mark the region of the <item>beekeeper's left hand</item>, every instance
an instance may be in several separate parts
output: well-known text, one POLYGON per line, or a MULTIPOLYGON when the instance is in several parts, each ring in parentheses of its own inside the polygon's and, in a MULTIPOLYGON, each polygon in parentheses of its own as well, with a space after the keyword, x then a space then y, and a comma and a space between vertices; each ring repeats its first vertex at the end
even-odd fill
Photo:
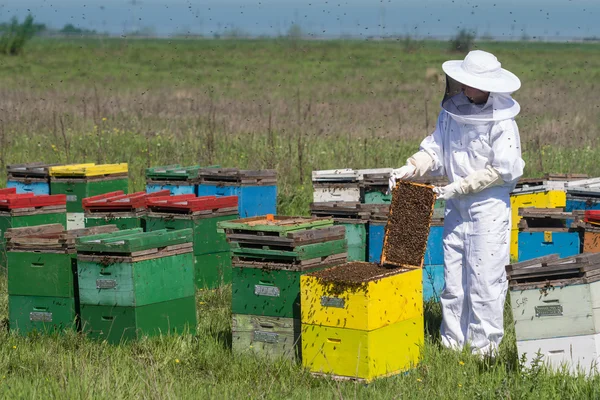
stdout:
POLYGON ((457 180, 445 186, 438 187, 434 187, 433 191, 438 195, 438 199, 448 200, 456 197, 460 195, 464 194, 461 185, 462 181, 457 180))

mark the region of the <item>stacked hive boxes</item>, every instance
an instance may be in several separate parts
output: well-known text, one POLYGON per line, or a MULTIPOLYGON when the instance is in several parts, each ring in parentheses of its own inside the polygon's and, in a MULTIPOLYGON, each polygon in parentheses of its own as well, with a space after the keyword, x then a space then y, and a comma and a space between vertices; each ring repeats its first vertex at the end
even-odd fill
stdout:
POLYGON ((32 227, 8 229, 5 235, 7 239, 9 318, 10 329, 24 335, 34 331, 43 332, 60 331, 64 329, 76 329, 79 312, 79 303, 75 241, 77 237, 116 230, 116 226, 107 226, 89 229, 66 231, 62 224, 49 224, 32 227))
POLYGON ((193 254, 193 233, 191 229, 168 231, 142 232, 141 227, 107 234, 95 235, 77 239, 78 272, 82 330, 93 338, 115 343, 140 337, 174 333, 195 332, 196 324, 196 311, 193 254))
POLYGON ((370 216, 370 210, 358 203, 346 202, 326 202, 322 203, 311 203, 311 215, 317 217, 329 217, 333 218, 335 224, 344 226, 346 231, 346 239, 347 245, 348 261, 367 261, 367 226, 370 216))
POLYGON ((106 164, 102 165, 88 164, 80 164, 50 167, 50 189, 52 194, 63 194, 67 196, 67 229, 78 229, 85 227, 84 218, 84 212, 82 204, 82 200, 85 198, 119 190, 128 193, 128 168, 126 163, 123 164, 106 164))
POLYGON ((423 276, 423 297, 425 301, 430 300, 438 300, 441 294, 445 284, 444 273, 443 231, 443 218, 435 217, 438 212, 439 208, 434 209, 434 216, 431 223, 426 252, 424 257, 423 276))
POLYGON ((582 254, 574 257, 559 259, 557 255, 547 256, 507 266, 507 273, 509 278, 510 297, 517 341, 518 357, 525 357, 528 365, 536 359, 539 352, 542 356, 541 361, 554 370, 560 370, 565 364, 572 372, 581 371, 586 373, 597 372, 600 361, 600 254, 582 254))
POLYGON ((361 202, 361 186, 358 172, 350 169, 340 169, 338 170, 325 170, 312 172, 313 191, 313 202, 317 203, 328 202, 353 202, 357 203, 361 202))
POLYGON ((368 243, 367 247, 368 251, 368 262, 375 263, 379 263, 383 247, 385 232, 385 228, 388 218, 390 206, 389 204, 379 204, 375 205, 371 205, 369 208, 371 212, 369 219, 368 230, 368 243))
POLYGON ((567 221, 574 218, 573 213, 564 212, 560 209, 525 208, 519 210, 519 215, 522 219, 519 223, 519 234, 518 234, 519 246, 518 261, 524 261, 541 257, 546 255, 557 254, 561 257, 566 257, 575 255, 581 253, 581 246, 580 233, 578 229, 567 226, 567 221))
POLYGON ((341 226, 333 226, 333 219, 280 217, 267 216, 220 223, 221 227, 225 230, 233 252, 232 302, 233 324, 233 350, 240 353, 250 351, 275 357, 284 357, 297 360, 301 357, 300 351, 300 276, 304 274, 342 263, 346 261, 345 229, 341 226))
POLYGON ((234 196, 215 197, 211 196, 197 197, 191 193, 190 195, 183 195, 151 198, 147 199, 148 211, 146 218, 146 230, 151 231, 163 229, 172 230, 189 228, 193 230, 194 246, 193 245, 196 287, 201 288, 216 288, 231 282, 231 257, 229 247, 224 233, 219 231, 217 227, 218 223, 238 219, 238 198, 234 196))
POLYGON ((113 224, 117 226, 120 230, 140 227, 145 231, 145 219, 147 212, 147 199, 156 197, 169 196, 170 192, 168 189, 151 193, 139 192, 127 195, 122 191, 117 191, 82 199, 82 205, 85 211, 84 216, 85 227, 89 227, 113 224))
POLYGON ((381 264, 354 262, 301 276, 302 332, 303 364, 313 373, 331 374, 340 377, 370 381, 376 378, 399 373, 419 362, 420 348, 424 340, 422 277, 423 258, 425 253, 435 198, 431 187, 415 184, 399 183, 394 191, 381 256, 381 264))
POLYGON ((66 227, 66 199, 64 195, 34 195, 33 193, 21 194, 15 194, 17 188, 8 188, 0 191, 0 250, 2 266, 6 267, 5 241, 4 234, 8 228, 26 227, 45 224, 58 223, 66 227))
POLYGON ((567 194, 565 211, 571 212, 574 211, 600 210, 600 178, 595 178, 591 179, 579 180, 565 183, 567 194))
POLYGON ((237 196, 239 201, 239 214, 242 218, 259 216, 276 213, 277 203, 277 178, 275 170, 241 170, 233 168, 226 169, 218 168, 202 168, 199 174, 199 183, 197 187, 197 196, 237 196))
POLYGON ((146 169, 146 192, 151 193, 167 190, 173 195, 188 194, 195 194, 198 181, 200 166, 191 166, 183 167, 178 164, 174 165, 155 167, 146 169))
POLYGON ((7 187, 16 189, 18 193, 33 193, 37 195, 50 195, 50 190, 49 167, 55 166, 59 164, 47 164, 39 162, 40 163, 17 164, 7 165, 7 187))

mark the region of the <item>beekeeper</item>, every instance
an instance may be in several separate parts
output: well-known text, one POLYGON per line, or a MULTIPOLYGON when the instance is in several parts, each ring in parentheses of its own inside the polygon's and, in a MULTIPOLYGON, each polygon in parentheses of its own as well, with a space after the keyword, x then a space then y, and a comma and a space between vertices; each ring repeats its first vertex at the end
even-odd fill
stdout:
POLYGON ((522 159, 519 131, 514 119, 520 110, 520 106, 510 95, 520 88, 520 81, 513 73, 501 68, 501 64, 493 54, 479 50, 468 52, 464 60, 447 61, 441 66, 446 75, 446 89, 435 131, 423 140, 419 151, 407 160, 406 165, 391 172, 390 189, 394 187, 397 180, 425 176, 447 176, 450 183, 446 186, 434 188, 439 198, 446 200, 443 240, 445 272, 445 286, 441 296, 443 320, 441 328, 442 343, 447 347, 460 349, 467 345, 473 353, 493 355, 503 337, 503 311, 507 289, 505 266, 509 263, 510 213, 510 193, 523 173, 524 163, 522 159))

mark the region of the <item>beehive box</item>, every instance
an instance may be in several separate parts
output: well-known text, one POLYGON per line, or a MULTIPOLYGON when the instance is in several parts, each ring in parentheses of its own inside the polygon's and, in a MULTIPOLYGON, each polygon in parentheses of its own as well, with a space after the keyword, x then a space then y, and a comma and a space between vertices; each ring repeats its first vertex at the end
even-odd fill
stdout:
POLYGON ((573 226, 576 226, 583 231, 583 253, 600 253, 600 210, 589 210, 585 212, 583 216, 579 215, 573 226))
POLYGON ((367 225, 371 214, 370 210, 359 203, 339 202, 326 202, 324 203, 311 203, 311 215, 318 217, 330 217, 334 219, 334 223, 345 227, 346 232, 345 236, 347 244, 348 261, 367 261, 367 225))
POLYGON ((196 185, 198 185, 200 166, 182 166, 178 164, 164 166, 154 167, 146 169, 146 192, 151 193, 167 190, 173 195, 188 194, 196 194, 196 185))
POLYGON ((77 231, 64 231, 64 226, 60 224, 52 224, 32 227, 10 229, 5 233, 7 240, 9 311, 9 321, 10 329, 24 335, 34 331, 51 332, 78 328, 79 301, 78 290, 78 282, 76 277, 75 238, 96 233, 116 231, 116 226, 107 226, 77 231))
POLYGON ((192 251, 192 229, 185 229, 169 232, 165 230, 143 233, 141 227, 107 234, 95 235, 77 240, 79 292, 81 304, 109 306, 135 307, 193 296, 195 292, 194 281, 194 267, 192 251))
POLYGON ((82 331, 95 340, 105 340, 109 343, 116 344, 139 339, 145 336, 195 334, 197 322, 196 309, 196 296, 188 296, 167 301, 134 307, 128 306, 97 305, 81 304, 81 321, 82 331))
POLYGON ((118 164, 110 164, 96 165, 92 163, 80 164, 50 167, 49 171, 50 175, 50 189, 52 194, 63 194, 67 196, 67 213, 77 213, 79 216, 73 216, 73 224, 78 228, 84 226, 79 226, 83 221, 83 211, 82 200, 85 198, 120 190, 128 194, 128 167, 126 163, 118 164))
POLYGON ((292 318, 267 317, 263 316, 239 314, 234 314, 232 328, 232 349, 234 353, 252 353, 269 357, 274 359, 281 358, 285 358, 294 361, 301 359, 300 333, 301 331, 300 320, 292 318))
POLYGON ((551 255, 507 266, 507 273, 510 280, 509 287, 517 340, 528 340, 587 335, 600 333, 600 254, 582 254, 572 257, 559 259, 558 255, 551 255))
POLYGON ((13 188, 4 190, 4 194, 0 193, 0 251, 2 268, 5 272, 6 263, 5 244, 4 233, 10 228, 24 227, 56 223, 58 223, 66 227, 67 223, 66 212, 66 201, 65 196, 57 195, 34 195, 33 193, 21 194, 5 194, 8 193, 13 193, 16 189, 13 188))
POLYGON ((519 214, 522 218, 519 224, 519 261, 524 261, 552 254, 557 254, 561 257, 566 257, 575 255, 581 253, 581 246, 580 233, 578 229, 569 227, 566 221, 574 219, 573 213, 565 212, 559 209, 526 208, 519 210, 519 214))
POLYGON ((35 163, 17 164, 7 165, 7 187, 16 189, 17 193, 32 193, 38 195, 50 195, 49 172, 49 167, 55 166, 59 164, 50 164, 39 162, 35 163))
POLYGON ((197 186, 197 194, 199 197, 204 196, 234 196, 238 197, 239 215, 243 218, 253 217, 276 213, 277 205, 277 174, 275 170, 241 170, 234 168, 201 168, 199 175, 200 182, 197 186))
POLYGON ((560 260, 556 254, 507 266, 507 273, 510 279, 510 295, 519 355, 531 363, 537 356, 538 351, 543 355, 541 361, 553 369, 558 369, 565 363, 569 370, 574 372, 579 369, 587 373, 597 368, 600 325, 600 285, 600 254, 584 254, 560 260))
POLYGON ((75 231, 65 231, 62 224, 49 224, 39 226, 8 229, 5 235, 7 242, 8 276, 8 295, 67 297, 78 297, 77 271, 75 241, 77 237, 113 232, 118 229, 113 225, 75 231))
POLYGON ((145 223, 147 199, 156 197, 169 196, 170 192, 167 189, 149 194, 142 192, 138 192, 131 194, 126 194, 122 191, 117 191, 104 194, 83 199, 82 204, 84 208, 84 221, 86 227, 90 227, 106 225, 116 225, 119 230, 130 229, 140 227, 145 230, 145 223))
POLYGON ((177 196, 148 198, 148 212, 146 218, 146 230, 151 231, 162 229, 172 230, 181 229, 193 229, 194 244, 193 248, 196 282, 197 288, 215 288, 231 282, 231 258, 229 246, 224 233, 217 228, 219 223, 238 219, 238 198, 234 196, 217 197, 213 196, 196 197, 195 195, 181 195, 177 196))
POLYGON ((226 222, 220 224, 226 231, 228 239, 234 248, 232 287, 232 312, 238 314, 247 314, 299 319, 300 275, 347 261, 345 238, 345 228, 341 226, 333 226, 333 220, 328 218, 296 218, 275 216, 267 218, 258 218, 226 222))
POLYGON ((520 209, 525 208, 564 208, 566 205, 566 193, 562 190, 549 190, 543 186, 536 186, 522 189, 511 194, 511 236, 510 255, 512 260, 518 260, 518 237, 519 231, 518 226, 521 218, 518 214, 520 209))
POLYGON ((370 263, 352 262, 301 277, 302 331, 302 364, 312 372, 370 381, 376 378, 405 371, 418 363, 424 336, 422 273, 421 269, 389 268, 370 263))
POLYGON ((371 208, 371 214, 369 220, 367 233, 367 242, 368 262, 375 263, 379 263, 381 259, 381 254, 383 250, 383 246, 385 234, 385 227, 389 213, 390 206, 385 204, 379 205, 369 205, 371 208))
POLYGON ((339 169, 335 170, 312 171, 313 195, 313 202, 317 203, 326 202, 362 202, 360 177, 357 171, 350 169, 339 169))

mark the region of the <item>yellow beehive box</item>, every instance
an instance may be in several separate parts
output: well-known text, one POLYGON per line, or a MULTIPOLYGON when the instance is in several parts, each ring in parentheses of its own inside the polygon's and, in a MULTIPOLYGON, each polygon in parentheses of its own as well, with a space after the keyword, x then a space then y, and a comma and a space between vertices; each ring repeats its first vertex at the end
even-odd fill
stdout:
POLYGON ((512 223, 510 250, 511 259, 516 260, 518 259, 518 225, 521 219, 518 213, 519 208, 535 207, 536 208, 557 208, 566 207, 566 192, 559 190, 549 190, 546 191, 518 193, 511 195, 511 225, 512 223))
POLYGON ((313 373, 320 373, 369 381, 377 378, 396 374, 407 370, 418 364, 420 357, 420 352, 424 339, 424 321, 422 317, 415 317, 371 331, 302 324, 302 364, 313 373))
POLYGON ((49 170, 50 176, 61 177, 70 177, 74 176, 81 177, 90 177, 104 175, 124 174, 128 172, 128 163, 110 164, 104 164, 96 165, 92 163, 87 164, 78 164, 62 166, 52 167, 49 170))
MULTIPOLYGON (((359 286, 335 287, 335 284, 325 282, 314 274, 301 276, 301 323, 306 324, 370 331, 406 320, 423 317, 422 273, 421 269, 408 270, 400 273, 398 269, 390 271, 383 267, 379 267, 382 271, 379 276, 374 276, 359 286)), ((344 269, 347 264, 328 269, 344 269)), ((373 265, 368 263, 362 263, 366 266, 373 265)), ((359 265, 359 263, 347 263, 359 265)))

